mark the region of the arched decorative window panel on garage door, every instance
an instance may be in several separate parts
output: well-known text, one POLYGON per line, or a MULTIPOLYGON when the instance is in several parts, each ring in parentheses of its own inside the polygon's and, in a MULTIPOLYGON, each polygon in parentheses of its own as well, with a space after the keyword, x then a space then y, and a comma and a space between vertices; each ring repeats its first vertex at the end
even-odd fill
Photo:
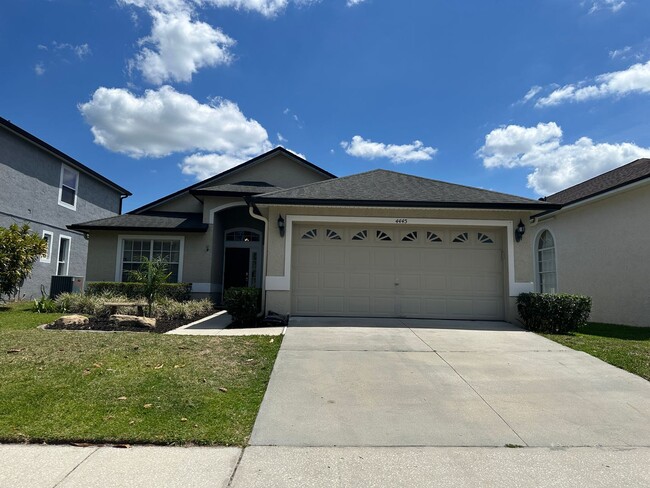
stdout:
POLYGON ((539 235, 537 242, 537 250, 536 254, 537 258, 538 291, 542 293, 557 293, 556 263, 555 244, 554 239, 550 231, 546 230, 539 235))

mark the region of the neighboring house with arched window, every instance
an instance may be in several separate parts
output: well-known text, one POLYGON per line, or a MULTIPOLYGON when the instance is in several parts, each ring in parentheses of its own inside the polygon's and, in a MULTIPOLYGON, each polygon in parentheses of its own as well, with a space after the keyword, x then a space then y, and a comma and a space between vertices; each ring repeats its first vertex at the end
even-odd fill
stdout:
POLYGON ((537 291, 550 291, 554 285, 557 292, 584 294, 593 298, 591 321, 641 326, 650 326, 650 159, 640 159, 547 197, 544 201, 562 205, 562 208, 535 216, 533 226, 535 237, 534 248, 537 291))
MULTIPOLYGON (((233 286, 262 287, 264 310, 296 315, 392 317, 425 317, 429 318, 517 321, 516 298, 520 293, 536 290, 594 293, 596 318, 607 305, 593 289, 579 286, 584 280, 594 281, 573 251, 582 249, 590 261, 587 267, 598 268, 592 261, 603 260, 599 269, 607 269, 602 244, 616 239, 605 234, 616 226, 608 221, 603 228, 591 216, 583 235, 573 231, 572 216, 583 210, 562 210, 563 202, 541 201, 384 170, 375 170, 339 178, 283 148, 276 148, 247 162, 121 216, 78 224, 72 227, 90 234, 87 279, 91 281, 120 280, 143 257, 165 256, 172 267, 174 280, 190 282, 195 296, 213 296, 219 301, 224 290, 233 286)), ((648 264, 637 255, 634 262, 618 264, 637 270, 648 264)), ((623 234, 644 240, 643 232, 623 234)), ((648 221, 636 208, 637 222, 648 221)))

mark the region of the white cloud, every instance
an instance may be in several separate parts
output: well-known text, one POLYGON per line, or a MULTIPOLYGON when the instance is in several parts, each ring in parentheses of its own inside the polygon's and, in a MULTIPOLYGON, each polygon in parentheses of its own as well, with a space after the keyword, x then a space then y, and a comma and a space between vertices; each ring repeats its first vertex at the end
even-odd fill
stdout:
POLYGON ((593 83, 569 84, 556 89, 547 96, 537 99, 536 107, 554 106, 566 102, 578 102, 609 97, 623 96, 634 93, 650 93, 650 60, 649 62, 634 64, 625 70, 603 74, 596 77, 593 83))
POLYGON ((360 135, 355 135, 350 142, 344 141, 340 144, 347 154, 353 156, 371 160, 378 158, 386 158, 396 164, 426 160, 431 160, 436 153, 437 149, 425 146, 422 142, 417 140, 410 144, 399 145, 379 143, 363 139, 360 135))
POLYGON ((86 43, 78 45, 74 45, 69 43, 59 43, 55 41, 52 44, 55 51, 69 51, 73 53, 76 57, 82 60, 91 53, 90 46, 86 43))
POLYGON ((592 0, 584 2, 582 4, 590 6, 589 13, 593 13, 599 10, 609 10, 615 13, 619 11, 626 6, 626 1, 622 0, 592 0))
POLYGON ((525 104, 535 97, 536 96, 541 92, 543 88, 540 86, 534 85, 536 86, 531 87, 527 93, 516 103, 521 104, 525 104))
POLYGON ((277 132, 276 136, 278 141, 280 144, 288 142, 288 140, 284 137, 283 136, 280 132, 277 132))
POLYGON ((615 49, 609 52, 609 55, 611 59, 621 58, 626 59, 627 55, 631 50, 631 46, 626 46, 620 49, 615 49))
POLYGON ((533 189, 538 195, 549 195, 602 173, 642 157, 650 157, 650 148, 640 147, 631 143, 594 143, 589 137, 582 137, 571 144, 562 144, 562 130, 555 122, 541 123, 534 127, 524 127, 513 125, 497 128, 486 135, 484 144, 477 153, 486 168, 508 168, 525 167, 534 169, 528 176, 528 187, 533 189))
POLYGON ((189 11, 198 8, 210 7, 225 8, 255 12, 259 13, 267 17, 273 17, 285 9, 291 3, 299 6, 303 6, 318 2, 319 0, 117 0, 119 4, 126 5, 131 5, 142 8, 151 9, 167 12, 189 11))
POLYGON ((349 7, 352 7, 360 4, 365 2, 367 0, 347 0, 347 4, 345 4, 349 7))
POLYGON ((199 180, 205 179, 232 168, 244 162, 249 158, 227 154, 201 153, 197 153, 184 158, 182 163, 181 168, 183 174, 194 176, 199 180))
POLYGON ((34 70, 35 72, 38 76, 42 76, 44 74, 46 70, 43 63, 41 61, 34 66, 34 70))
POLYGON ((144 45, 131 64, 141 71, 145 79, 154 84, 161 84, 169 80, 187 82, 191 81, 193 74, 203 67, 209 67, 221 64, 228 64, 232 58, 229 48, 234 45, 235 41, 220 30, 215 28, 204 22, 193 20, 188 12, 182 11, 167 13, 151 10, 150 14, 154 20, 151 35, 139 41, 144 45))
POLYGON ((147 157, 162 157, 177 152, 204 151, 234 158, 240 158, 256 155, 271 148, 266 130, 255 120, 246 118, 235 103, 227 100, 216 99, 207 104, 202 104, 189 95, 179 93, 169 86, 164 86, 156 90, 146 90, 143 96, 139 97, 124 89, 99 87, 89 102, 79 105, 79 109, 92 131, 96 143, 112 151, 126 154, 134 158, 147 157))

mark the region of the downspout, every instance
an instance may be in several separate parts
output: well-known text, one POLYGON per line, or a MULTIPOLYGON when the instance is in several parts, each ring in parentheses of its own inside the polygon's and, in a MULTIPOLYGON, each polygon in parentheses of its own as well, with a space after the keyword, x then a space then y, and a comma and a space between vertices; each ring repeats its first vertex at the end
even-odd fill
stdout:
POLYGON ((267 270, 268 246, 268 219, 262 216, 258 208, 251 202, 249 198, 244 198, 249 208, 249 213, 252 218, 262 221, 264 225, 263 261, 262 280, 262 302, 261 311, 258 316, 264 316, 266 312, 266 292, 265 285, 267 270))

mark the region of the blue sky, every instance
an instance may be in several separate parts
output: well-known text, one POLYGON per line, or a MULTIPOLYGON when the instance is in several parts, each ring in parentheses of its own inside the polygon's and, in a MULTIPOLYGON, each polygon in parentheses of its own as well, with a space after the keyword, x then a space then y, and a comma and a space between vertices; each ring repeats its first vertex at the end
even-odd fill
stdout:
POLYGON ((0 79, 0 114, 132 191, 124 210, 132 209, 281 144, 339 176, 381 168, 536 198, 644 156, 650 156, 650 5, 646 0, 427 1, 345 0, 11 0, 3 3, 0 25, 3 75, 0 79))

